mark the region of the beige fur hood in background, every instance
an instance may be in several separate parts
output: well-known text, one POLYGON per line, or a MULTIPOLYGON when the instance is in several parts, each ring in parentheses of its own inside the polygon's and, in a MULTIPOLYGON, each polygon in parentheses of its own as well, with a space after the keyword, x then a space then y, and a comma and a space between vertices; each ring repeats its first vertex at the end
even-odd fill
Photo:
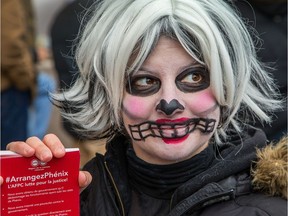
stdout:
POLYGON ((256 164, 252 171, 253 180, 252 181, 254 189, 265 193, 274 196, 279 196, 283 198, 287 199, 287 180, 288 174, 287 170, 288 166, 287 158, 288 142, 287 144, 288 138, 284 136, 279 142, 275 144, 269 145, 263 149, 257 151, 257 159, 256 164))

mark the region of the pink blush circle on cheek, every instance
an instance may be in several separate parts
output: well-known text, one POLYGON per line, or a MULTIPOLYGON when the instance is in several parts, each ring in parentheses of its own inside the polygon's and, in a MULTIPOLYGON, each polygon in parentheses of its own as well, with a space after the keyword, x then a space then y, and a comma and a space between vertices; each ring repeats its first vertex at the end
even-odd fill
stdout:
POLYGON ((214 106, 216 101, 215 98, 210 90, 205 90, 194 94, 191 98, 192 98, 189 102, 189 107, 193 112, 198 113, 204 112, 214 106))
POLYGON ((126 115, 131 118, 136 119, 142 119, 149 116, 151 114, 152 110, 152 109, 148 102, 147 101, 140 97, 131 97, 133 98, 128 98, 124 99, 123 104, 123 110, 126 115))

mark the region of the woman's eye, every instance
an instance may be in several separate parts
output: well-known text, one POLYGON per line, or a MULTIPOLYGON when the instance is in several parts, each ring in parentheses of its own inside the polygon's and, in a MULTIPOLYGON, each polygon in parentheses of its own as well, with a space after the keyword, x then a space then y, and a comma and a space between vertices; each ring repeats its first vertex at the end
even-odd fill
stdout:
POLYGON ((139 79, 134 81, 133 85, 137 88, 148 88, 153 85, 157 85, 157 81, 150 78, 144 77, 143 78, 139 78, 139 79))
POLYGON ((200 67, 195 67, 189 68, 185 70, 176 77, 176 84, 179 89, 180 90, 184 92, 195 92, 208 88, 210 84, 210 79, 208 69, 207 71, 205 67, 199 66, 200 67))
POLYGON ((189 83, 194 84, 200 83, 203 79, 202 75, 198 73, 191 73, 193 74, 189 74, 182 79, 181 82, 189 84, 189 83))
POLYGON ((155 77, 145 76, 135 76, 131 78, 130 77, 129 81, 126 86, 126 91, 132 95, 145 96, 151 95, 157 92, 160 88, 160 80, 155 77))

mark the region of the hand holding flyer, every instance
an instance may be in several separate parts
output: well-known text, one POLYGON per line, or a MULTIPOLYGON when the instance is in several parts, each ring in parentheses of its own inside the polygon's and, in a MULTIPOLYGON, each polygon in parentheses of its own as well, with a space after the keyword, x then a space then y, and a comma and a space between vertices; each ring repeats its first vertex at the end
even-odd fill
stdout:
POLYGON ((79 215, 79 185, 78 181, 79 169, 79 150, 74 148, 70 149, 66 149, 66 153, 64 157, 60 158, 54 158, 48 162, 42 162, 35 157, 23 157, 10 151, 1 151, 0 154, 1 172, 4 182, 1 188, 1 215, 53 215, 70 215, 74 216, 79 215))

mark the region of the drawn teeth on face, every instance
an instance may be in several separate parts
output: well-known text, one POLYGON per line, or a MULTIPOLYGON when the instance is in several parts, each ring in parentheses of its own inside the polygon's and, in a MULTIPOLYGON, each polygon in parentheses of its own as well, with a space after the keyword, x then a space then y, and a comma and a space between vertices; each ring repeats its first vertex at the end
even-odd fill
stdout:
POLYGON ((185 136, 188 132, 189 131, 189 127, 186 126, 188 125, 175 125, 174 130, 170 132, 173 132, 170 137, 173 138, 185 136))
POLYGON ((182 137, 186 135, 189 131, 189 127, 186 125, 175 125, 171 127, 171 125, 163 125, 165 126, 161 126, 160 130, 162 131, 160 132, 163 136, 165 138, 173 138, 182 137))
POLYGON ((159 125, 158 129, 162 137, 167 138, 173 136, 174 136, 175 132, 174 128, 170 125, 165 125, 161 124, 163 125, 159 125))
POLYGON ((129 125, 130 132, 133 139, 136 140, 145 140, 148 136, 163 138, 180 138, 185 136, 190 133, 191 133, 196 129, 200 130, 203 133, 209 133, 213 132, 215 125, 216 120, 214 119, 202 118, 192 118, 181 124, 179 123, 160 124, 155 122, 149 121, 136 125, 129 125))

